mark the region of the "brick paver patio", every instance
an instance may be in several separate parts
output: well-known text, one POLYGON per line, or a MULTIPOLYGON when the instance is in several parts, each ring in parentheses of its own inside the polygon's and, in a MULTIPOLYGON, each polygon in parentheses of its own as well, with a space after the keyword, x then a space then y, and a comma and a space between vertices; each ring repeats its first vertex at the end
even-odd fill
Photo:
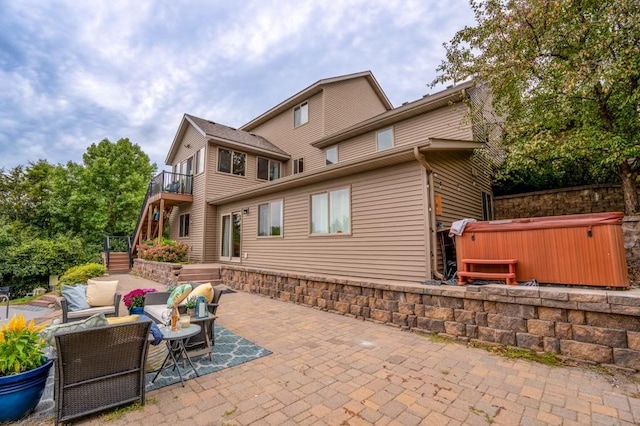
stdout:
MULTIPOLYGON (((621 374, 607 375, 582 367, 551 367, 523 360, 504 359, 481 349, 470 348, 460 344, 435 342, 426 337, 378 324, 244 293, 222 295, 217 323, 273 352, 270 356, 186 382, 185 389, 178 384, 147 393, 146 407, 125 414, 108 424, 191 425, 419 425, 534 425, 538 424, 577 425, 593 424, 610 425, 640 425, 640 381, 630 380, 621 374)), ((124 287, 149 282, 134 277, 120 276, 124 287)), ((104 420, 94 416, 83 424, 103 424, 104 420)))

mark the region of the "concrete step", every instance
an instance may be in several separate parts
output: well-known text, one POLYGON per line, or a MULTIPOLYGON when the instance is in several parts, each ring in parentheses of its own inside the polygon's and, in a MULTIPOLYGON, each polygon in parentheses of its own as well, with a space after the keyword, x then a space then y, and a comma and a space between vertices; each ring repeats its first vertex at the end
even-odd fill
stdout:
POLYGON ((220 284, 222 284, 222 280, 220 279, 215 279, 195 280, 190 279, 188 280, 183 280, 185 281, 178 280, 177 285, 178 283, 178 285, 192 282, 190 283, 210 283, 214 287, 220 284))
POLYGON ((54 293, 48 293, 40 297, 29 302, 29 305, 45 307, 57 309, 61 308, 59 302, 59 297, 54 293))

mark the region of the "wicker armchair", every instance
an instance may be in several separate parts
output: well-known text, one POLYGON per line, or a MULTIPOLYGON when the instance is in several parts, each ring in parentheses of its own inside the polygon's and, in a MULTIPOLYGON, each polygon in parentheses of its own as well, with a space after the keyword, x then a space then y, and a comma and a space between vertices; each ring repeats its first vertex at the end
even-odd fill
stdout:
POLYGON ((66 422, 84 416, 133 402, 145 403, 145 367, 151 321, 137 321, 127 323, 59 333, 55 335, 57 354, 55 362, 55 423, 66 422))

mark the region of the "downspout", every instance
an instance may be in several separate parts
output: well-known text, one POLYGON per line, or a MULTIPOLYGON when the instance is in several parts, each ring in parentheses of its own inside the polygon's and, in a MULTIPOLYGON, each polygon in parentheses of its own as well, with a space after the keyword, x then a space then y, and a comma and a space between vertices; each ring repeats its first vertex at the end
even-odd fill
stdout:
POLYGON ((444 280, 445 277, 437 271, 437 236, 435 232, 436 226, 436 215, 434 207, 435 203, 435 195, 433 190, 434 186, 433 179, 433 170, 423 154, 420 152, 418 147, 414 147, 414 156, 419 163, 420 163, 427 173, 427 179, 429 203, 429 207, 427 212, 429 217, 429 223, 430 227, 429 231, 430 235, 430 250, 432 267, 431 268, 432 275, 439 280, 444 280))

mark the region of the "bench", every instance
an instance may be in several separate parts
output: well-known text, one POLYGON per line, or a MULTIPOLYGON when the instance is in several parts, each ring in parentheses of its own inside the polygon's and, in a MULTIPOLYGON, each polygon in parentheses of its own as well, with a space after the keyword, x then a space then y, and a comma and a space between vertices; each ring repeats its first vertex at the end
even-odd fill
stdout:
POLYGON ((473 281, 473 279, 505 279, 507 285, 517 285, 516 276, 516 270, 517 259, 462 259, 462 269, 457 271, 458 277, 458 285, 464 285, 473 281), (505 272, 486 272, 472 271, 472 265, 507 265, 509 271, 505 272))

